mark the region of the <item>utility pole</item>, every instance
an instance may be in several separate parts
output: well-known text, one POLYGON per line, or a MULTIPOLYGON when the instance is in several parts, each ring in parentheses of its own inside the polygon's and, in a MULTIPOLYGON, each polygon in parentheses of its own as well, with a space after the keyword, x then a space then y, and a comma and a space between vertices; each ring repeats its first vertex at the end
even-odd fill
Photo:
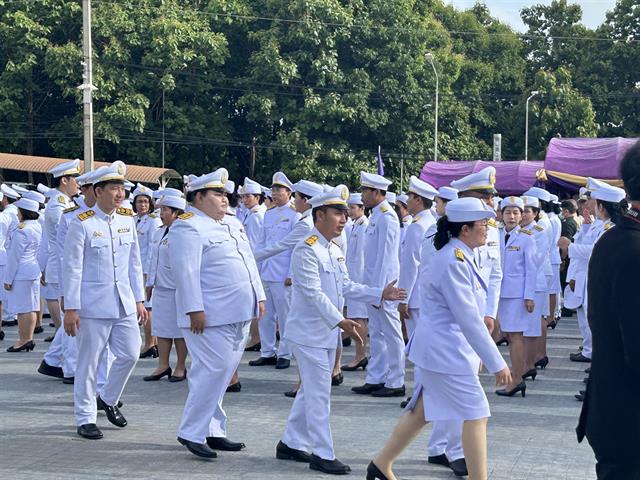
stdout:
POLYGON ((165 91, 163 87, 162 94, 162 167, 164 170, 165 166, 165 91))
POLYGON ((255 171, 256 157, 256 137, 253 137, 251 142, 251 146, 250 167, 250 178, 254 178, 255 171))
POLYGON ((529 103, 532 98, 539 94, 539 91, 536 90, 531 92, 531 94, 526 101, 525 116, 525 161, 529 160, 528 159, 528 147, 529 125, 529 103))
POLYGON ((93 128, 92 92, 97 88, 92 85, 92 51, 91 28, 91 0, 82 0, 83 14, 83 60, 82 64, 84 69, 83 76, 83 84, 78 87, 83 93, 83 122, 84 144, 84 172, 92 171, 94 170, 93 128))

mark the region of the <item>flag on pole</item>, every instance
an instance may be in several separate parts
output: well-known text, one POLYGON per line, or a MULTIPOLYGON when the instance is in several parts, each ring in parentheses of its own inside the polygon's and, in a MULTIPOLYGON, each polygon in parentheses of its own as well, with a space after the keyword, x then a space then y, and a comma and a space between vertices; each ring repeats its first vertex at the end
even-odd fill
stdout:
POLYGON ((381 154, 381 148, 382 147, 378 146, 378 152, 377 156, 378 164, 378 174, 382 176, 384 175, 384 171, 383 160, 381 154))

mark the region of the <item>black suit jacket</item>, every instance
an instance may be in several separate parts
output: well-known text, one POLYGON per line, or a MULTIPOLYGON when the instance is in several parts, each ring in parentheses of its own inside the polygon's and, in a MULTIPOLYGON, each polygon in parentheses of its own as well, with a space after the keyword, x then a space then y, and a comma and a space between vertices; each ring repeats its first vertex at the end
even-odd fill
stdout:
POLYGON ((588 276, 588 318, 593 338, 591 373, 577 431, 579 442, 586 435, 598 459, 604 458, 622 463, 640 464, 640 213, 631 209, 629 214, 616 226, 606 232, 595 245, 589 265, 588 276))
POLYGON ((562 219, 561 224, 561 236, 568 238, 573 241, 573 239, 577 232, 578 228, 577 222, 574 217, 569 217, 565 219, 562 219))

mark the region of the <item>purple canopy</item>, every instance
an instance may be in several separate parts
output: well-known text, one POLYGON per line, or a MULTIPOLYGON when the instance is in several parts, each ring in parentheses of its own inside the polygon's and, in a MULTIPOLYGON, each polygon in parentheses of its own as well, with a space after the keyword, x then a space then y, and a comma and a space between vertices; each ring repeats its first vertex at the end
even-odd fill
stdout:
POLYGON ((482 161, 441 161, 426 163, 421 172, 420 178, 437 188, 450 185, 451 182, 489 166, 496 167, 496 188, 500 195, 519 195, 536 184, 536 172, 544 168, 544 163, 540 161, 504 161, 500 162, 482 161))

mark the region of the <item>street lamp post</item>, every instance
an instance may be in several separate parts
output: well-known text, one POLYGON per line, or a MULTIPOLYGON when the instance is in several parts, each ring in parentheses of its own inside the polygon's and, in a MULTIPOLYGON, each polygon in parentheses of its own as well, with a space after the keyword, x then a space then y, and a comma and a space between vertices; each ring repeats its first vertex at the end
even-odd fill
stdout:
POLYGON ((435 67, 433 54, 430 52, 426 53, 425 57, 432 67, 435 75, 436 81, 435 109, 435 122, 434 145, 434 161, 438 162, 437 161, 438 157, 438 118, 439 96, 439 79, 437 71, 435 67))
POLYGON ((525 124, 525 161, 529 160, 528 159, 528 141, 529 119, 529 103, 532 98, 539 94, 539 91, 536 90, 531 92, 531 95, 527 98, 526 103, 526 112, 525 117, 526 115, 525 124))

